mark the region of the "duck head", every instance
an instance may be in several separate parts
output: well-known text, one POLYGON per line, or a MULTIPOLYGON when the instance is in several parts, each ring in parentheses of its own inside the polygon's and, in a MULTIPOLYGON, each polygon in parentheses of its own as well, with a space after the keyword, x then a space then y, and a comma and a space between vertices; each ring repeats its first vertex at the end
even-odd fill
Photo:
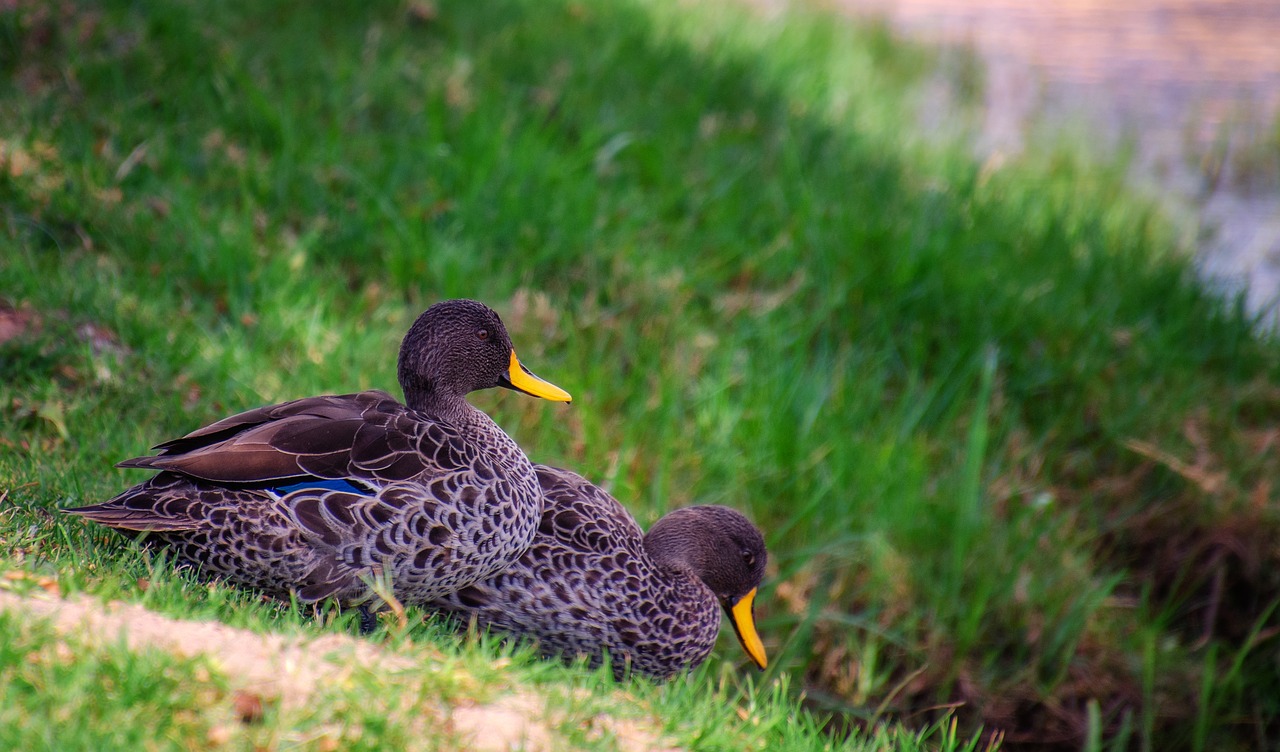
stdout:
POLYGON ((473 391, 500 386, 552 401, 568 402, 572 399, 566 391, 536 376, 519 361, 506 329, 496 312, 479 302, 460 299, 446 301, 432 305, 418 317, 402 341, 398 363, 398 377, 408 405, 415 409, 424 410, 443 403, 460 401, 464 395, 473 391))
POLYGON ((660 564, 690 571, 705 583, 716 596, 733 626, 740 643, 753 662, 762 670, 767 667, 767 655, 755 626, 753 607, 758 588, 764 577, 767 553, 762 534, 743 514, 731 508, 713 505, 701 505, 675 510, 656 522, 644 538, 645 547, 651 557, 660 564))

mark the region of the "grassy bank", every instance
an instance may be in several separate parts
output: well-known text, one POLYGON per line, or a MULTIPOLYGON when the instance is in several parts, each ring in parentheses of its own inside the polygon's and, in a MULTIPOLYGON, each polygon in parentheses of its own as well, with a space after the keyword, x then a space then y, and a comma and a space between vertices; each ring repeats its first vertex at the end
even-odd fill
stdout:
MULTIPOLYGON (((576 396, 565 411, 504 394, 476 397, 538 462, 568 465, 609 487, 646 525, 667 509, 699 501, 736 505, 765 527, 775 569, 760 601, 762 634, 775 660, 763 678, 732 670, 743 662, 728 644, 690 684, 634 691, 681 745, 820 748, 825 742, 798 696, 835 732, 891 747, 916 737, 864 737, 888 719, 926 728, 954 710, 964 729, 1004 729, 1012 742, 1242 748, 1277 738, 1278 516, 1273 492, 1280 356, 1240 310, 1201 289, 1158 218, 1122 193, 1117 180, 1055 162, 982 168, 958 153, 912 143, 910 88, 929 60, 875 30, 804 18, 767 26, 731 8, 509 1, 386 3, 338 11, 301 3, 24 3, 0 14, 0 201, 4 209, 0 362, 0 529, 5 567, 53 578, 59 589, 143 601, 170 615, 201 614, 259 630, 322 630, 303 615, 168 573, 109 533, 50 514, 54 508, 107 497, 145 475, 111 469, 112 463, 236 410, 313 393, 394 387, 394 347, 415 314, 441 297, 485 299, 507 319, 523 360, 576 396)), ((620 702, 604 679, 514 656, 512 681, 579 684, 620 702)), ((427 624, 413 634, 491 664, 492 644, 456 644, 427 624)), ((34 715, 58 705, 66 684, 50 683, 23 706, 34 715)), ((200 706, 200 692, 145 701, 200 706)), ((37 629, 27 640, 33 655, 49 649, 37 629)), ((934 726, 931 747, 954 748, 934 726)))

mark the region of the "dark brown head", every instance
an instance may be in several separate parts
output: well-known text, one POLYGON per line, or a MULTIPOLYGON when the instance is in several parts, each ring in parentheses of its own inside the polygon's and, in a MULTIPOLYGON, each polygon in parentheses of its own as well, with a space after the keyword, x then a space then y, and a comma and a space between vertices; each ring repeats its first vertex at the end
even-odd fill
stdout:
POLYGON ((762 670, 767 664, 767 656, 754 625, 753 605, 758 586, 763 581, 767 555, 763 535, 743 514, 731 508, 713 505, 701 505, 675 510, 657 521, 645 536, 644 543, 647 552, 660 565, 689 571, 703 581, 721 602, 745 651, 762 670))
POLYGON ((506 387, 545 399, 568 402, 571 396, 557 387, 536 377, 519 363, 505 327, 495 312, 479 302, 468 300, 449 300, 431 306, 418 317, 402 341, 398 363, 398 377, 408 405, 414 409, 427 410, 440 403, 459 400, 469 392, 499 386, 506 387))

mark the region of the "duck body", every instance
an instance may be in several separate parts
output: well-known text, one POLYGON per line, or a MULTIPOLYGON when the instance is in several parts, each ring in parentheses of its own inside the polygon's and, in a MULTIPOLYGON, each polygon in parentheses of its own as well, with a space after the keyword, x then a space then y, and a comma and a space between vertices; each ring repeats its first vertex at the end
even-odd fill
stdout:
POLYGON ((105 503, 68 511, 130 534, 147 533, 147 543, 164 547, 205 573, 279 597, 313 602, 330 597, 346 605, 359 605, 373 598, 375 581, 386 583, 401 603, 426 603, 505 569, 533 542, 543 504, 535 470, 519 447, 488 417, 461 399, 466 392, 512 380, 531 394, 567 401, 567 394, 527 373, 518 363, 500 321, 490 309, 472 301, 451 301, 429 308, 405 337, 399 368, 408 406, 381 391, 311 397, 243 412, 156 447, 160 454, 124 461, 120 466, 161 471, 105 503), (462 369, 444 367, 461 359, 462 369))
POLYGON ((574 472, 540 465, 535 467, 546 502, 533 544, 506 570, 450 594, 427 606, 484 627, 536 640, 545 653, 571 658, 585 656, 592 667, 600 665, 608 653, 616 676, 632 671, 663 680, 701 664, 713 649, 719 632, 722 608, 730 613, 748 651, 762 668, 765 658, 750 615, 751 600, 762 577, 765 560, 763 537, 741 514, 724 507, 692 507, 676 511, 656 523, 648 537, 617 499, 574 472), (729 526, 737 536, 718 549, 691 544, 663 545, 664 532, 695 522, 686 540, 729 526), (704 576, 716 568, 731 570, 726 577, 704 576))

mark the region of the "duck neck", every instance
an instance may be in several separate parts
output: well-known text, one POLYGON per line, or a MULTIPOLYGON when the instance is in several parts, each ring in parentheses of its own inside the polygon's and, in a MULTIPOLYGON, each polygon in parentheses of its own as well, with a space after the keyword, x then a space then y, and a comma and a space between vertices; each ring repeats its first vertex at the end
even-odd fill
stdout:
POLYGON ((432 384, 428 383, 422 386, 405 385, 405 404, 412 409, 434 418, 447 421, 459 426, 469 425, 475 421, 475 415, 480 412, 468 403, 462 395, 448 393, 432 388, 432 384))
POLYGON ((465 398, 459 395, 448 395, 435 391, 412 391, 407 388, 405 404, 412 409, 433 419, 450 423, 462 432, 465 436, 480 437, 493 448, 497 442, 510 443, 512 448, 518 448, 487 414, 471 405, 465 398))

